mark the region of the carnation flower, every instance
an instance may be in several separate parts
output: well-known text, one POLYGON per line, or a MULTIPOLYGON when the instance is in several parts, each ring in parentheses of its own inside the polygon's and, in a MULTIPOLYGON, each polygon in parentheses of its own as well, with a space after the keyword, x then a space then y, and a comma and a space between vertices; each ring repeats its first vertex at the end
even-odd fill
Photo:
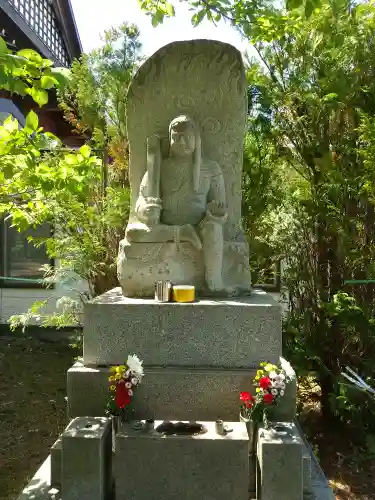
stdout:
POLYGON ((115 403, 118 408, 124 408, 131 402, 130 397, 124 383, 120 383, 116 385, 115 403))
POLYGON ((272 394, 268 393, 266 393, 265 395, 264 393, 263 399, 265 404, 272 404, 274 397, 272 394))
POLYGON ((259 380, 259 384, 260 388, 264 389, 268 389, 271 385, 271 380, 267 377, 263 377, 259 380))
POLYGON ((142 367, 143 363, 136 355, 129 355, 128 358, 127 362, 127 366, 128 366, 130 371, 136 375, 139 378, 143 377, 144 373, 143 366, 142 367))
POLYGON ((252 394, 251 396, 250 392, 241 392, 240 395, 240 400, 246 402, 244 401, 248 401, 252 399, 252 394))

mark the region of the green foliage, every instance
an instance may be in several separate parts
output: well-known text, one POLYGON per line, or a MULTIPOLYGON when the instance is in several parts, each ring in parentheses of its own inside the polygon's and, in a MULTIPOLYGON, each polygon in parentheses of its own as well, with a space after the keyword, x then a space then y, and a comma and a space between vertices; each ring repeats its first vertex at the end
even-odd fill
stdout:
MULTIPOLYGON (((88 295, 95 296, 117 285, 116 274, 116 255, 119 240, 122 234, 129 207, 129 191, 110 179, 110 185, 104 189, 102 179, 103 171, 101 159, 92 155, 89 146, 84 146, 77 152, 69 152, 57 149, 48 154, 36 156, 31 165, 25 165, 18 156, 14 159, 12 177, 8 179, 4 196, 1 200, 0 211, 12 214, 12 224, 21 230, 28 227, 49 223, 55 228, 52 236, 32 241, 36 245, 45 245, 49 256, 59 261, 56 269, 46 267, 46 281, 52 283, 58 282, 76 291, 83 302, 87 297, 85 293, 81 293, 78 287, 78 281, 83 280, 89 284, 88 295)), ((34 305, 27 315, 12 318, 13 326, 25 325, 32 317, 39 316, 39 324, 60 327, 81 321, 79 303, 67 299, 64 306, 57 304, 61 310, 52 316, 44 313, 46 304, 39 304, 36 311, 34 305)), ((49 300, 56 300, 56 294, 52 292, 49 300)))
MULTIPOLYGON (((237 29, 248 36, 257 25, 261 24, 268 27, 272 31, 274 25, 278 24, 279 20, 278 15, 272 16, 277 10, 273 1, 265 0, 178 0, 182 3, 187 3, 192 11, 192 16, 191 21, 193 26, 197 26, 205 19, 214 23, 218 22, 222 19, 228 21, 237 29)), ((147 13, 151 18, 152 25, 155 27, 163 22, 165 18, 169 18, 175 16, 175 9, 172 3, 167 0, 138 0, 141 9, 147 13)), ((320 0, 285 0, 287 1, 278 3, 280 11, 289 13, 296 12, 299 16, 310 17, 314 11, 319 9, 324 2, 320 0)))
POLYGON ((128 87, 135 69, 140 61, 139 53, 141 46, 139 39, 139 29, 134 25, 125 23, 117 27, 105 31, 103 39, 104 45, 88 54, 83 56, 72 65, 70 82, 59 95, 59 102, 66 119, 73 127, 77 133, 86 137, 95 148, 104 148, 114 160, 112 168, 117 171, 118 177, 127 183, 127 171, 128 149, 126 123, 126 96, 128 87))
MULTIPOLYGON (((57 267, 45 266, 45 284, 57 283, 75 292, 75 298, 61 297, 52 290, 48 300, 34 304, 28 312, 11 318, 11 325, 24 327, 33 319, 43 326, 61 327, 81 322, 82 302, 117 285, 116 270, 116 259, 119 240, 122 236, 129 209, 129 191, 126 177, 115 162, 108 163, 107 148, 118 146, 121 141, 127 147, 124 107, 127 87, 133 72, 139 46, 137 29, 132 25, 106 31, 106 46, 74 64, 71 82, 65 88, 61 84, 66 81, 67 72, 52 67, 33 51, 25 50, 18 56, 26 61, 23 75, 12 73, 15 82, 22 78, 29 86, 27 92, 42 106, 46 101, 47 89, 59 86, 61 99, 67 95, 78 105, 77 129, 92 137, 91 143, 105 148, 103 158, 93 154, 89 144, 82 146, 79 151, 70 151, 62 148, 59 139, 39 128, 38 117, 33 110, 27 115, 25 127, 21 129, 15 118, 9 117, 0 128, 0 213, 10 213, 12 225, 21 231, 32 226, 48 223, 55 229, 49 237, 29 241, 37 246, 44 245, 49 256, 58 262, 57 267), (56 312, 51 315, 46 312, 47 303, 58 300, 56 312), (82 280, 87 283, 88 289, 82 288, 82 280)), ((5 83, 0 88, 8 88, 5 83)))
POLYGON ((269 31, 258 30, 254 39, 264 65, 254 62, 250 70, 254 82, 252 105, 261 109, 265 119, 269 119, 270 127, 280 158, 285 158, 299 177, 288 183, 291 188, 286 200, 292 219, 278 237, 287 269, 284 278, 290 300, 290 313, 285 325, 287 352, 299 370, 314 370, 322 389, 323 414, 349 420, 348 413, 354 418, 353 407, 346 412, 337 378, 344 364, 355 367, 366 376, 370 369, 368 362, 375 348, 372 320, 374 301, 373 289, 356 287, 349 290, 351 298, 342 294, 345 279, 374 277, 375 250, 373 187, 373 123, 369 116, 373 116, 375 88, 370 69, 375 53, 373 46, 369 42, 375 19, 374 7, 368 4, 349 9, 337 3, 323 6, 306 21, 292 15, 280 23, 270 44, 269 31))
POLYGON ((9 50, 4 39, 0 36, 0 88, 23 96, 30 95, 39 106, 42 106, 48 102, 48 94, 45 89, 61 88, 66 84, 68 75, 62 68, 53 68, 50 60, 44 59, 36 52, 30 49, 23 49, 14 54, 13 52, 9 50))

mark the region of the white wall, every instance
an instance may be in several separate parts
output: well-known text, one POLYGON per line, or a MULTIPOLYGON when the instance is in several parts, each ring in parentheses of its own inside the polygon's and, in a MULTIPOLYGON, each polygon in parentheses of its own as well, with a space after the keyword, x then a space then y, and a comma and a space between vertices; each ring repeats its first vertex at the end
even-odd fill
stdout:
MULTIPOLYGON (((82 280, 75 276, 70 284, 57 283, 54 288, 49 289, 41 288, 0 288, 0 323, 4 324, 8 322, 9 318, 13 315, 23 314, 27 312, 34 302, 49 299, 45 308, 40 313, 49 314, 57 311, 56 302, 59 298, 66 296, 75 299, 79 299, 80 293, 88 292, 88 285, 82 280)), ((37 324, 34 320, 30 324, 37 324)))

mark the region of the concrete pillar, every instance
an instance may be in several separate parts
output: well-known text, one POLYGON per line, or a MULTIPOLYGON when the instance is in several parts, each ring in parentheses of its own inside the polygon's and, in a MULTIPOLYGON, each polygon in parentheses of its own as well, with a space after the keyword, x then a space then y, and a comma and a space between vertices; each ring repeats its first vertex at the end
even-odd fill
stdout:
POLYGON ((296 427, 294 423, 275 423, 272 428, 267 430, 260 426, 258 433, 258 439, 257 456, 258 460, 257 483, 257 499, 268 500, 303 500, 303 444, 296 427), (284 429, 277 433, 274 428, 281 424, 284 429))
POLYGON ((62 435, 62 500, 110 500, 112 491, 112 429, 110 420, 102 417, 76 417, 62 435))

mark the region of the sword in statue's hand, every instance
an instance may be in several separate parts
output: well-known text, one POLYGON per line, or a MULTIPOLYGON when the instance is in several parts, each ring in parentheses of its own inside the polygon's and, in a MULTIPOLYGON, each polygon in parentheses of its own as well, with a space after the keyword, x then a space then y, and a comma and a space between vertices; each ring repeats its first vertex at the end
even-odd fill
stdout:
POLYGON ((148 183, 148 197, 158 199, 160 198, 160 176, 161 154, 160 140, 159 136, 155 135, 155 134, 147 138, 147 161, 148 183))

